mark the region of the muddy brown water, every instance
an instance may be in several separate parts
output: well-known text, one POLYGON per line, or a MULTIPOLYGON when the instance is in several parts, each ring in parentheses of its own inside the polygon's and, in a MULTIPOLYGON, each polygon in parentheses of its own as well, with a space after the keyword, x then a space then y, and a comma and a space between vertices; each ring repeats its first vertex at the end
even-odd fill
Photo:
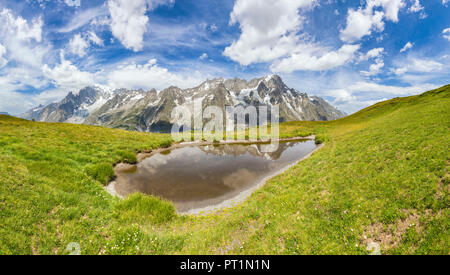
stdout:
POLYGON ((116 170, 117 177, 114 183, 114 188, 117 195, 124 197, 132 193, 139 192, 157 196, 172 201, 179 213, 188 213, 222 204, 239 196, 261 184, 268 176, 272 176, 295 163, 316 149, 315 140, 295 140, 291 141, 280 142, 277 151, 270 153, 263 153, 261 149, 264 144, 231 144, 209 145, 191 145, 160 152, 145 159, 136 166, 130 166, 126 169, 116 170))

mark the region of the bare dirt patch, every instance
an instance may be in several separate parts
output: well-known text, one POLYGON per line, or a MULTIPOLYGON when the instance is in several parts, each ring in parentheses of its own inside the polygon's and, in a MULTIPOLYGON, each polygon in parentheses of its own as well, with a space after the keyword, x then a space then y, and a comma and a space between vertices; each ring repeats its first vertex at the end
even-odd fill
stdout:
POLYGON ((377 223, 370 225, 365 229, 364 234, 362 240, 363 245, 366 246, 372 243, 376 243, 380 245, 382 252, 385 251, 390 250, 398 246, 401 242, 408 229, 414 227, 418 234, 422 232, 423 227, 420 221, 420 217, 429 215, 433 212, 430 210, 426 210, 424 214, 420 215, 416 210, 401 210, 401 212, 405 214, 406 218, 398 220, 395 224, 391 224, 387 225, 381 223, 377 223))

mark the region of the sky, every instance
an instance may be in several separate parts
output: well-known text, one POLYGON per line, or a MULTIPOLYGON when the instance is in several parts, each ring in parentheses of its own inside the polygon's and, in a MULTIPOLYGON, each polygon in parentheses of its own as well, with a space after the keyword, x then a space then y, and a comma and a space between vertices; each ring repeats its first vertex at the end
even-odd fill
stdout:
POLYGON ((69 93, 91 85, 102 85, 114 88, 161 90, 173 85, 182 88, 194 87, 206 80, 218 77, 250 79, 278 73, 288 86, 309 94, 320 96, 347 113, 352 113, 377 102, 396 97, 418 94, 450 83, 450 0, 88 0, 30 0, 20 1, 0 0, 0 112, 17 115, 39 105, 59 101, 69 93))

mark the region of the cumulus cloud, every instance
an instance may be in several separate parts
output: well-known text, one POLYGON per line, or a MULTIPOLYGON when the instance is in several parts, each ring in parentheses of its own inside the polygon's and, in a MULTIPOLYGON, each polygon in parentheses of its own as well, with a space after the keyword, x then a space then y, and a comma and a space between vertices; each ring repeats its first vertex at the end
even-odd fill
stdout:
POLYGON ((169 72, 168 69, 158 66, 156 59, 150 59, 147 63, 142 65, 134 63, 121 66, 110 72, 107 76, 108 86, 115 88, 128 88, 137 89, 141 88, 146 89, 150 89, 154 88, 160 90, 173 85, 182 88, 193 87, 201 83, 204 79, 202 75, 197 72, 193 74, 191 73, 185 75, 169 72))
POLYGON ((360 56, 360 60, 364 61, 367 60, 381 56, 384 52, 384 48, 376 48, 369 50, 367 53, 360 56))
POLYGON ((360 61, 365 61, 373 59, 375 59, 375 63, 371 64, 368 71, 361 71, 361 74, 368 77, 368 76, 372 76, 378 74, 384 66, 383 56, 384 52, 384 48, 375 48, 370 50, 365 54, 360 55, 359 60, 360 61))
POLYGON ((400 51, 400 53, 404 52, 409 49, 410 49, 414 46, 411 42, 407 42, 404 46, 400 51))
POLYGON ((413 6, 412 4, 408 9, 408 12, 413 13, 420 13, 420 14, 419 18, 422 19, 426 18, 428 16, 425 12, 424 9, 425 8, 421 5, 420 0, 414 0, 413 6))
POLYGON ((88 72, 81 71, 74 65, 69 61, 64 58, 64 53, 65 52, 61 51, 60 56, 60 64, 57 64, 54 68, 50 68, 46 63, 42 68, 42 71, 44 76, 52 81, 53 84, 58 87, 69 90, 77 91, 87 86, 94 84, 94 75, 88 72))
POLYGON ((447 28, 442 31, 443 37, 449 41, 450 41, 450 28, 447 28))
POLYGON ((132 1, 124 0, 108 0, 108 6, 111 18, 110 26, 113 34, 127 49, 131 49, 136 52, 142 50, 143 46, 143 38, 144 34, 147 30, 147 24, 149 19, 146 15, 146 11, 155 9, 157 6, 162 5, 173 4, 175 0, 136 0, 132 1))
POLYGON ((356 10, 351 8, 348 11, 346 22, 346 27, 340 31, 340 37, 343 42, 354 42, 359 40, 365 36, 370 35, 373 31, 378 32, 384 30, 384 19, 394 22, 398 22, 398 14, 401 8, 402 8, 406 5, 403 0, 367 0, 365 8, 360 7, 356 10), (377 7, 382 7, 383 11, 376 10, 377 7))
POLYGON ((45 83, 40 77, 42 61, 49 51, 49 47, 42 44, 42 21, 39 17, 29 21, 19 16, 16 17, 9 9, 4 9, 0 14, 0 39, 1 43, 0 52, 0 67, 2 67, 2 89, 9 88, 22 89, 27 86, 37 88, 41 88, 45 83))
POLYGON ((381 58, 377 59, 376 59, 374 64, 371 64, 369 68, 369 71, 361 71, 362 74, 366 76, 372 76, 376 75, 380 73, 382 68, 384 67, 384 63, 383 59, 379 59, 381 58))
POLYGON ((204 60, 208 58, 208 54, 204 53, 199 57, 200 60, 204 60))
POLYGON ((78 55, 78 56, 82 57, 86 55, 86 51, 90 46, 92 43, 99 46, 103 46, 103 40, 98 37, 93 31, 89 31, 89 32, 82 34, 77 34, 70 40, 69 44, 69 48, 72 54, 78 55))
POLYGON ((419 12, 423 10, 424 10, 424 8, 421 4, 419 0, 415 0, 414 4, 408 9, 408 11, 413 12, 419 12))
POLYGON ((21 41, 27 41, 34 40, 41 43, 42 35, 42 30, 43 22, 40 17, 34 19, 29 24, 28 21, 20 16, 16 17, 15 18, 10 9, 3 9, 0 15, 0 23, 2 35, 10 35, 15 37, 21 41))
POLYGON ((354 53, 360 48, 360 45, 343 45, 339 50, 335 51, 329 51, 321 55, 315 56, 314 53, 317 49, 313 47, 304 47, 304 50, 294 53, 290 56, 281 60, 280 62, 275 63, 271 66, 271 70, 275 72, 280 72, 289 73, 293 71, 300 70, 304 70, 319 71, 331 69, 339 66, 343 65, 354 57, 354 53))
POLYGON ((345 29, 340 31, 340 36, 341 40, 348 42, 356 41, 362 38, 363 36, 370 35, 373 30, 380 31, 384 30, 384 23, 382 19, 384 15, 383 12, 377 11, 373 14, 372 10, 367 8, 363 10, 364 9, 359 8, 358 10, 349 9, 347 17, 347 25, 345 29))
POLYGON ((224 55, 244 66, 255 63, 272 62, 271 70, 275 72, 290 72, 298 70, 310 70, 315 71, 326 70, 341 66, 353 58, 355 51, 359 50, 359 45, 344 45, 335 50, 307 41, 307 34, 299 34, 305 19, 299 12, 312 7, 317 1, 311 0, 292 1, 288 0, 237 0, 230 16, 230 25, 239 24, 241 31, 240 37, 224 50, 224 55))
POLYGON ((43 23, 40 16, 30 20, 14 15, 12 11, 8 9, 3 9, 0 13, 0 69, 1 67, 0 79, 0 110, 15 115, 41 103, 48 103, 45 97, 41 97, 41 94, 24 94, 19 91, 32 88, 37 89, 41 89, 47 86, 48 82, 42 75, 41 67, 42 62, 49 52, 51 47, 47 46, 43 40, 42 33, 42 29, 43 23))
POLYGON ((71 53, 75 54, 81 57, 85 56, 86 54, 86 50, 89 46, 88 42, 80 35, 82 34, 77 34, 70 40, 69 45, 69 47, 71 51, 71 53))
POLYGON ((247 65, 254 63, 271 61, 292 52, 296 48, 299 38, 296 33, 300 30, 304 19, 298 14, 298 9, 309 7, 316 1, 310 0, 291 1, 287 0, 267 0, 263 1, 255 0, 236 0, 231 16, 230 25, 239 24, 241 31, 240 38, 225 49, 224 54, 242 65, 247 65))

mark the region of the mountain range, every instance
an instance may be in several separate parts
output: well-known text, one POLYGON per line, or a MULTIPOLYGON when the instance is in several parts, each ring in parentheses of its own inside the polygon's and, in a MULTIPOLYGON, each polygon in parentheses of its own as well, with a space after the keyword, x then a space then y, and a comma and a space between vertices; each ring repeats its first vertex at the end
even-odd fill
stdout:
POLYGON ((203 110, 208 106, 218 106, 224 111, 227 106, 267 106, 270 110, 271 106, 278 106, 280 111, 280 121, 295 121, 299 120, 316 121, 334 120, 346 116, 344 112, 340 111, 318 96, 309 96, 294 89, 287 87, 279 76, 275 75, 268 76, 247 81, 239 78, 230 79, 218 78, 206 81, 194 88, 182 89, 172 86, 161 91, 153 89, 149 91, 139 90, 119 89, 115 90, 99 85, 83 88, 77 93, 70 92, 62 101, 45 106, 41 105, 21 115, 22 118, 38 121, 53 122, 62 122, 105 126, 113 128, 150 132, 170 132, 173 122, 171 116, 173 108, 177 106, 184 106, 192 110, 195 102, 201 102, 203 110))

